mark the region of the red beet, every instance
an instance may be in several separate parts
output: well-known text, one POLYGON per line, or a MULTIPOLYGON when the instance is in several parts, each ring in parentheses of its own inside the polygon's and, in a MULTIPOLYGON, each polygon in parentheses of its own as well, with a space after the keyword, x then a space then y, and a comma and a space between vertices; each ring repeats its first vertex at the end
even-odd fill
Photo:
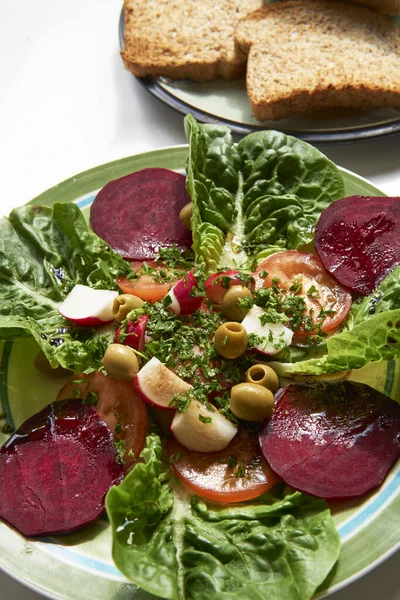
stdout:
POLYGON ((288 385, 277 394, 274 413, 260 435, 260 443, 263 455, 274 471, 288 484, 301 491, 327 499, 340 499, 360 496, 381 484, 393 464, 400 455, 400 405, 368 386, 345 382, 323 386, 288 385))
POLYGON ((191 233, 185 228, 179 217, 180 209, 191 200, 186 190, 184 175, 162 168, 148 168, 110 182, 97 195, 92 205, 90 218, 93 231, 126 259, 135 260, 152 259, 160 248, 176 245, 181 251, 192 245, 191 233))
POLYGON ((123 475, 123 469, 110 431, 92 405, 85 406, 78 398, 54 402, 26 421, 0 450, 0 479, 3 483, 0 489, 0 517, 9 523, 26 536, 34 536, 59 533, 69 533, 95 520, 103 512, 105 496, 110 486, 119 482, 123 475))
POLYGON ((334 202, 322 212, 316 228, 315 239, 315 247, 326 269, 344 286, 362 295, 370 295, 385 276, 400 263, 400 197, 372 197, 352 196, 334 202))

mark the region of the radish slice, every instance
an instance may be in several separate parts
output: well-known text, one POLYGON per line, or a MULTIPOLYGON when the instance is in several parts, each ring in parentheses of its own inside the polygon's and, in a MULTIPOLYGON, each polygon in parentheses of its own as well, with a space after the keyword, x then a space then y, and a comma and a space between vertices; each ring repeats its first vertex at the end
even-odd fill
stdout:
POLYGON ((146 403, 165 409, 174 410, 174 407, 169 406, 170 402, 176 394, 184 394, 189 391, 192 387, 167 367, 154 356, 135 376, 135 384, 137 390, 146 403))
POLYGON ((141 315, 134 321, 128 320, 127 324, 119 327, 116 332, 114 342, 123 344, 129 346, 139 352, 144 352, 145 342, 146 326, 149 316, 147 315, 141 315))
POLYGON ((246 330, 248 335, 253 334, 257 335, 261 340, 252 347, 259 352, 266 355, 274 355, 278 353, 284 348, 290 346, 293 336, 293 331, 282 324, 278 323, 270 323, 262 324, 260 318, 264 313, 263 309, 255 305, 248 313, 242 322, 242 324, 246 330))
POLYGON ((167 295, 170 299, 169 309, 176 314, 181 315, 186 315, 194 313, 201 307, 203 300, 203 296, 193 296, 192 294, 198 287, 197 281, 192 271, 189 271, 186 276, 178 281, 168 293, 167 295))
POLYGON ((197 400, 192 400, 188 408, 182 412, 176 412, 171 425, 171 430, 176 440, 190 450, 201 452, 213 452, 221 450, 227 447, 237 432, 237 427, 217 410, 213 411, 209 410, 206 406, 197 400))
POLYGON ((118 291, 113 291, 96 289, 77 283, 59 307, 59 312, 67 319, 81 326, 91 327, 105 324, 114 321, 112 309, 114 299, 118 296, 118 291))

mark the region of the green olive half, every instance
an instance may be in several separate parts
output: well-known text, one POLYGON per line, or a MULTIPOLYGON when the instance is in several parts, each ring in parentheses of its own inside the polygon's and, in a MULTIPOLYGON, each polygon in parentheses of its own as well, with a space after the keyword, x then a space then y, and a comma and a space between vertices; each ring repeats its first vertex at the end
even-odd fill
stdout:
POLYGON ((260 421, 270 416, 273 413, 274 399, 272 392, 264 386, 253 383, 241 383, 232 387, 230 399, 230 409, 234 415, 241 419, 248 421, 260 421))
POLYGON ((242 355, 246 351, 248 339, 246 329, 240 323, 234 322, 228 322, 219 326, 215 333, 215 343, 217 351, 222 357, 229 359, 235 359, 242 355))
POLYGON ((191 202, 187 204, 180 210, 179 217, 184 226, 190 231, 191 229, 191 220, 193 209, 192 203, 191 202))
POLYGON ((119 344, 110 344, 107 349, 103 357, 102 362, 104 368, 109 376, 115 379, 123 381, 132 380, 139 370, 139 364, 138 359, 134 351, 130 347, 119 344))
POLYGON ((114 299, 112 309, 113 314, 116 321, 121 322, 126 318, 130 311, 138 308, 143 307, 144 301, 136 296, 131 294, 121 294, 114 299))
POLYGON ((222 299, 220 308, 225 317, 232 321, 236 321, 241 322, 249 311, 251 307, 252 294, 247 287, 239 285, 233 285, 227 290, 222 299), (246 307, 240 306, 240 300, 249 299, 249 305, 246 307))
POLYGON ((248 370, 246 374, 246 381, 250 383, 254 383, 265 387, 269 389, 272 393, 276 393, 279 388, 279 380, 278 376, 274 370, 269 366, 265 364, 261 363, 252 365, 248 370))

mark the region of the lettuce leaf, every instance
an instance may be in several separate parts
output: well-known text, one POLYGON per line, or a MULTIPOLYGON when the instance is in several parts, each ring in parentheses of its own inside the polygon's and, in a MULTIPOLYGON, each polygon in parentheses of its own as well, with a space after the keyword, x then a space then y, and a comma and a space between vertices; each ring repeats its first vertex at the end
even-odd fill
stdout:
POLYGON ((79 208, 74 203, 57 203, 52 207, 27 205, 13 210, 9 216, 0 220, 0 339, 6 339, 33 335, 54 368, 59 365, 78 372, 90 367, 98 368, 109 339, 109 335, 96 335, 93 329, 75 327, 57 312, 59 305, 75 284, 79 283, 101 289, 116 289, 116 275, 126 272, 126 265, 121 256, 110 249, 104 241, 90 231, 79 208))
POLYGON ((200 125, 189 114, 185 119, 185 129, 190 148, 187 169, 187 186, 193 202, 193 228, 194 248, 199 263, 208 275, 223 267, 243 267, 251 258, 284 248, 296 249, 311 241, 316 223, 322 210, 334 200, 343 196, 345 191, 343 179, 337 167, 315 148, 300 140, 276 131, 264 131, 248 135, 235 145, 228 128, 222 126, 200 125))
MULTIPOLYGON (((353 304, 344 329, 327 340, 324 355, 317 358, 312 358, 295 363, 278 366, 279 374, 284 377, 300 375, 317 376, 336 372, 357 370, 377 362, 385 363, 400 360, 400 267, 397 267, 385 278, 372 295, 360 299, 353 304)), ((382 384, 380 373, 383 369, 369 369, 369 378, 363 372, 362 381, 382 391, 394 399, 400 402, 400 377, 393 378, 390 386, 382 384)), ((360 381, 356 373, 350 377, 360 381)), ((389 366, 383 364, 385 371, 389 366)))
POLYGON ((214 598, 220 600, 263 600, 270 597, 285 600, 304 600, 312 597, 317 587, 323 582, 338 558, 340 546, 340 539, 325 501, 297 492, 277 490, 276 494, 263 495, 257 502, 234 505, 228 508, 215 505, 209 507, 201 499, 182 497, 182 489, 170 486, 168 468, 161 459, 162 452, 160 438, 151 434, 142 455, 143 463, 138 463, 118 487, 111 488, 106 499, 106 506, 113 533, 113 558, 118 568, 137 585, 155 595, 174 600, 207 600, 214 598))

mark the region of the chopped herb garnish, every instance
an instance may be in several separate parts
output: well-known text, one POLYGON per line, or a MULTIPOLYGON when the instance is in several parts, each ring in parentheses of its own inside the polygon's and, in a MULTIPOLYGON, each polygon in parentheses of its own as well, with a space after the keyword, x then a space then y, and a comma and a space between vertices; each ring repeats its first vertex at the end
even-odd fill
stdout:
POLYGON ((93 405, 98 403, 98 396, 95 392, 91 391, 83 398, 82 403, 84 405, 93 405))
POLYGON ((212 422, 212 418, 210 417, 206 417, 200 414, 199 415, 199 419, 202 423, 206 424, 210 424, 212 422))
POLYGON ((307 291, 307 296, 313 299, 319 298, 320 296, 319 292, 315 286, 313 284, 307 291))

